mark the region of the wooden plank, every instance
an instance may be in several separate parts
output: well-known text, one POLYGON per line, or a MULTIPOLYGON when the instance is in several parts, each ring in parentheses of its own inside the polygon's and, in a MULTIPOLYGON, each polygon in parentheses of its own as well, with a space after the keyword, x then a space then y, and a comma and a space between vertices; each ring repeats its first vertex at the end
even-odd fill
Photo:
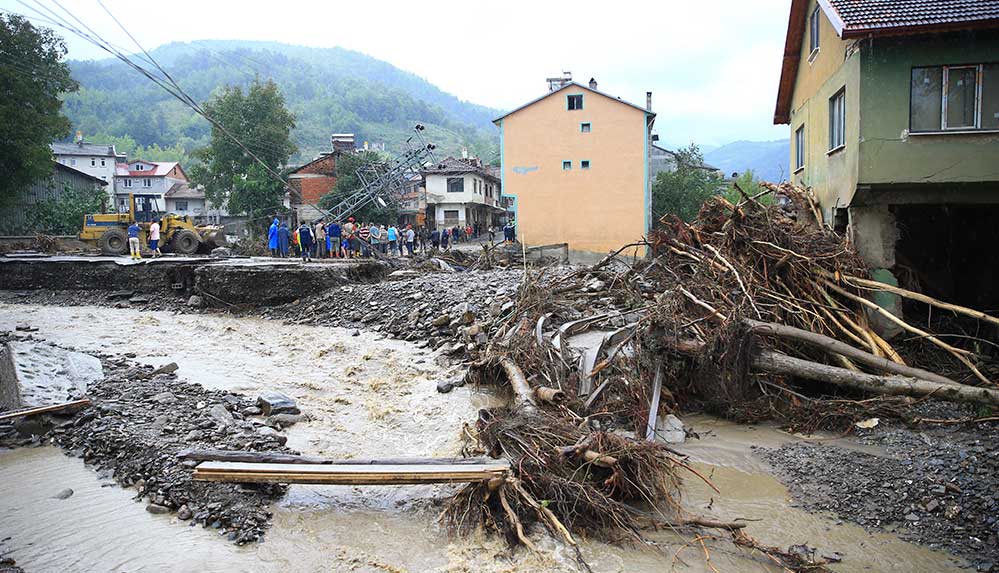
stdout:
POLYGON ((647 420, 646 441, 654 441, 659 407, 661 398, 662 380, 663 374, 661 361, 657 366, 653 384, 653 394, 650 403, 650 408, 647 420))
POLYGON ((278 483, 364 485, 389 485, 470 482, 485 480, 501 475, 509 470, 509 463, 500 460, 485 464, 375 464, 371 465, 327 464, 320 465, 264 463, 226 462, 204 462, 195 468, 194 478, 203 481, 246 482, 253 483, 278 483))
POLYGON ((307 456, 277 452, 262 452, 215 450, 202 450, 186 449, 177 454, 177 458, 201 461, 295 464, 310 465, 408 465, 449 465, 490 464, 498 461, 494 459, 482 457, 464 458, 460 457, 448 458, 396 458, 374 459, 333 459, 307 456))
POLYGON ((81 399, 73 401, 59 404, 38 407, 17 411, 7 412, 0 415, 0 421, 1 421, 45 413, 58 412, 86 406, 90 404, 90 399, 81 399))

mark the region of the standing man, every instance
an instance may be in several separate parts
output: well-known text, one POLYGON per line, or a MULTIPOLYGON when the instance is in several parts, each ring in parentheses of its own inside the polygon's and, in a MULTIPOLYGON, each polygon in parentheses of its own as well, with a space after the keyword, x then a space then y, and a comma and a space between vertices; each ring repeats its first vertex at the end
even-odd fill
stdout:
POLYGON ((435 228, 430 234, 430 240, 432 248, 436 250, 440 247, 441 241, 441 232, 435 228))
POLYGON ((315 224, 314 231, 315 249, 317 258, 324 258, 326 255, 326 236, 324 223, 323 219, 319 219, 315 224))
POLYGON ((371 235, 370 228, 367 224, 363 223, 359 225, 358 234, 358 239, 360 243, 362 254, 365 258, 371 256, 370 251, 370 241, 371 235))
POLYGON ((369 231, 370 241, 372 250, 377 254, 381 253, 380 249, 380 245, 382 238, 382 234, 380 229, 378 225, 373 222, 370 226, 369 231))
POLYGON ((313 238, 313 231, 309 224, 303 221, 298 231, 298 236, 301 249, 301 254, 303 262, 311 262, 311 254, 315 245, 313 238))
POLYGON ((159 248, 160 232, 160 222, 159 218, 155 218, 151 224, 149 230, 149 247, 152 252, 154 257, 158 257, 162 254, 159 248))
POLYGON ((353 257, 356 249, 356 242, 354 218, 352 217, 348 217, 347 222, 342 225, 342 233, 343 237, 347 242, 348 246, 346 250, 348 257, 353 257))
POLYGON ((337 221, 332 221, 327 232, 331 238, 331 244, 334 256, 343 257, 342 240, 341 234, 342 232, 341 227, 337 221))
POLYGON ((289 246, 291 235, 286 222, 282 222, 278 230, 277 237, 278 235, 278 249, 281 258, 287 258, 289 250, 289 246))
POLYGON ((139 237, 140 227, 136 221, 132 221, 127 230, 130 253, 130 257, 134 260, 141 259, 141 249, 139 237))
POLYGON ((275 217, 268 231, 268 247, 272 257, 279 257, 279 220, 275 217))
POLYGON ((409 257, 413 257, 414 252, 415 232, 410 224, 408 225, 405 232, 406 246, 409 257))
POLYGON ((394 251, 398 249, 401 257, 401 244, 399 241, 399 234, 398 230, 394 224, 389 226, 387 233, 387 237, 389 244, 389 248, 390 252, 394 251))

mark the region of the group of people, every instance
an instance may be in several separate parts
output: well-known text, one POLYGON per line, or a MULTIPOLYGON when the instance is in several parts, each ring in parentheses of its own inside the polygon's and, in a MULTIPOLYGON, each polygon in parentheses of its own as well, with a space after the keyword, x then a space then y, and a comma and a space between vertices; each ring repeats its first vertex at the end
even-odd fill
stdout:
MULTIPOLYGON (((336 221, 328 223, 321 219, 311 224, 304 222, 297 228, 291 230, 287 223, 275 217, 268 231, 268 247, 272 257, 287 258, 293 253, 306 261, 316 258, 340 258, 369 257, 374 252, 382 255, 413 256, 415 252, 426 251, 429 247, 446 250, 456 243, 468 241, 479 236, 478 225, 463 228, 459 226, 432 231, 423 226, 415 230, 412 225, 398 226, 356 221, 354 217, 350 217, 342 224, 336 221)), ((515 238, 512 222, 503 227, 504 240, 512 242, 515 238)), ((495 242, 496 229, 489 226, 488 231, 490 242, 495 242)))
MULTIPOLYGON (((130 257, 134 260, 142 259, 140 237, 141 228, 137 221, 132 221, 127 229, 128 243, 130 253, 130 257)), ((160 218, 155 218, 150 225, 147 233, 148 245, 154 259, 162 255, 159 245, 160 237, 160 218)))

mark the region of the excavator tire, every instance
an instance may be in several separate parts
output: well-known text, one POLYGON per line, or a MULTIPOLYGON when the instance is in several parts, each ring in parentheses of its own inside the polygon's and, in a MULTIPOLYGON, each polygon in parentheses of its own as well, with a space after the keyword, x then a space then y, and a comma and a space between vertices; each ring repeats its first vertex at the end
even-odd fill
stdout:
POLYGON ((99 247, 102 253, 110 255, 124 255, 128 250, 128 237, 126 231, 117 228, 107 230, 100 238, 98 242, 99 247))
POLYGON ((200 237, 194 232, 187 229, 183 229, 176 232, 171 240, 171 244, 174 252, 179 254, 188 255, 196 253, 200 244, 200 237))

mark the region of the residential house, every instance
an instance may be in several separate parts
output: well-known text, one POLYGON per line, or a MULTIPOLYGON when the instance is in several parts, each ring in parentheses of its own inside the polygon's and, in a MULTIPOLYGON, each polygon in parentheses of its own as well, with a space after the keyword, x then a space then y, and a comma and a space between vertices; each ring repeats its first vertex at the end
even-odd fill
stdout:
POLYGON ((398 224, 402 226, 411 225, 415 228, 427 225, 427 194, 422 175, 418 173, 408 173, 403 176, 405 183, 403 191, 399 200, 399 211, 398 224))
POLYGON ((70 232, 72 229, 55 229, 39 227, 39 222, 32 217, 36 212, 35 207, 42 203, 57 200, 68 191, 78 193, 97 192, 106 188, 109 184, 105 180, 59 162, 52 161, 52 172, 49 176, 37 181, 32 185, 10 205, 0 211, 0 235, 22 235, 43 232, 60 234, 70 232))
POLYGON ((433 217, 429 224, 438 229, 457 226, 464 227, 470 226, 482 229, 499 225, 504 215, 504 210, 500 202, 501 186, 501 179, 477 158, 457 158, 449 157, 435 165, 425 168, 422 172, 426 193, 426 202, 433 217))
POLYGON ((114 145, 95 144, 86 142, 78 131, 75 142, 71 143, 50 143, 54 161, 102 180, 110 184, 106 187, 109 193, 109 206, 113 200, 114 184, 117 164, 126 161, 125 154, 118 154, 114 145))
POLYGON ((208 213, 204 191, 201 187, 193 187, 187 182, 176 182, 171 187, 164 195, 166 211, 172 213, 183 216, 199 219, 206 217, 208 213))
MULTIPOLYGON (((672 172, 676 170, 678 163, 678 157, 676 152, 667 149, 653 143, 651 144, 650 159, 650 178, 653 184, 660 172, 672 172)), ((714 173, 720 173, 719 169, 708 164, 702 163, 696 166, 699 169, 714 173)))
POLYGON ((790 126, 791 143, 790 164, 793 182, 813 188, 828 225, 850 232, 860 254, 879 270, 875 275, 891 283, 899 279, 928 293, 984 308, 999 309, 999 290, 987 287, 999 280, 999 260, 993 252, 999 239, 999 110, 999 3, 992 0, 792 0, 774 122, 790 126))
MULTIPOLYGON (((313 221, 322 217, 324 213, 316 207, 322 197, 332 191, 337 181, 336 170, 338 152, 321 154, 317 158, 293 170, 288 176, 288 181, 291 188, 290 199, 291 207, 295 212, 299 221, 313 221)), ((335 148, 337 142, 335 134, 333 142, 335 148)))
POLYGON ((651 109, 651 91, 644 108, 597 90, 596 80, 582 85, 567 78, 550 84, 548 93, 494 120, 501 130, 502 175, 503 194, 513 198, 518 238, 528 245, 569 243, 570 257, 577 260, 596 259, 627 244, 640 240, 648 233, 651 221, 651 185, 649 167, 651 132, 655 117, 651 109))
POLYGON ((119 211, 128 211, 128 194, 135 194, 154 195, 157 204, 160 209, 166 209, 165 194, 177 183, 187 183, 188 179, 185 172, 178 162, 156 162, 141 160, 134 160, 127 163, 121 163, 117 165, 114 184, 117 207, 119 211))

